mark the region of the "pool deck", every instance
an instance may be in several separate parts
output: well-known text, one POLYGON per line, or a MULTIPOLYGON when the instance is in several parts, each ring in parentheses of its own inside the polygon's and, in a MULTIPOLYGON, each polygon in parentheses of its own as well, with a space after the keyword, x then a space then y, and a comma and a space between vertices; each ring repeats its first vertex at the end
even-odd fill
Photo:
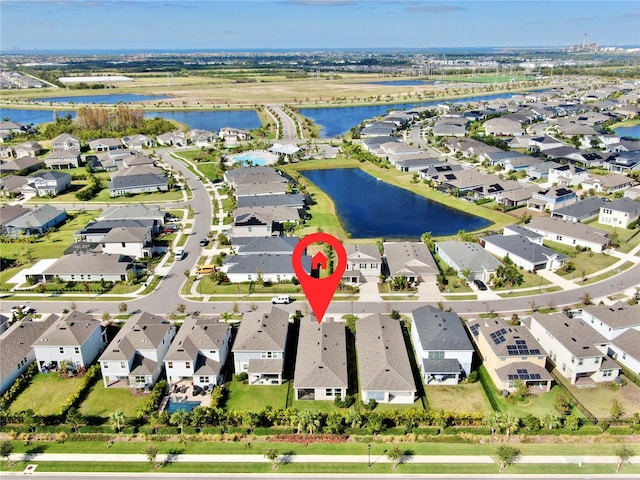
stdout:
POLYGON ((164 396, 160 403, 158 411, 161 412, 165 410, 170 398, 179 401, 196 401, 200 402, 200 406, 207 407, 211 404, 211 398, 210 394, 193 396, 193 387, 189 381, 184 380, 182 381, 173 383, 169 386, 170 390, 169 395, 164 396), (173 393, 176 386, 187 390, 173 393))
POLYGON ((262 166, 265 165, 275 165, 278 159, 278 155, 265 150, 250 150, 248 151, 226 156, 233 163, 243 163, 252 162, 256 165, 262 166))

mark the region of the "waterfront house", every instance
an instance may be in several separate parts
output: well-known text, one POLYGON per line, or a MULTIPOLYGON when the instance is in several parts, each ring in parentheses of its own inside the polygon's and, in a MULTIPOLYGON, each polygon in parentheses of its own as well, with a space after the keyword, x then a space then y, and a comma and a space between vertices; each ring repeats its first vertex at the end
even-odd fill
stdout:
POLYGON ((533 194, 532 198, 527 205, 530 209, 541 211, 549 210, 550 212, 554 212, 555 210, 574 203, 577 199, 575 192, 573 190, 560 186, 559 186, 539 190, 533 194))
POLYGON ((383 242, 384 255, 383 259, 384 271, 389 280, 400 277, 405 277, 410 284, 415 284, 421 282, 425 282, 435 284, 436 278, 439 272, 437 265, 427 245, 421 242, 383 242))
POLYGON ((342 278, 346 283, 355 284, 363 283, 366 277, 375 277, 377 279, 381 273, 382 259, 377 245, 373 244, 344 244, 347 257, 347 266, 342 278))
POLYGON ((67 133, 63 133, 51 140, 53 150, 80 151, 81 147, 80 139, 73 135, 67 133))
POLYGON ((600 253, 606 248, 609 243, 608 235, 605 231, 597 229, 588 225, 567 221, 558 218, 538 217, 533 219, 523 227, 542 235, 544 239, 560 243, 574 247, 588 248, 595 252, 600 253))
POLYGON ((573 204, 554 211, 552 216, 568 221, 577 222, 585 222, 597 218, 600 211, 600 207, 607 203, 606 199, 599 197, 588 197, 573 204))
POLYGON ((443 261, 457 272, 459 276, 463 277, 463 272, 468 270, 469 274, 467 280, 480 280, 487 283, 496 270, 502 263, 486 251, 477 243, 453 241, 445 241, 435 243, 435 253, 440 256, 443 261))

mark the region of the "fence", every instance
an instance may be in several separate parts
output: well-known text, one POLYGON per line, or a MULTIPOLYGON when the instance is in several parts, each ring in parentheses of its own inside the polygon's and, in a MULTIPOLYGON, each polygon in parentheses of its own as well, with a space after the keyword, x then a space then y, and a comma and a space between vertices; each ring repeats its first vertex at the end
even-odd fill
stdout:
POLYGON ((495 389, 492 380, 488 377, 488 373, 485 367, 481 366, 478 370, 478 374, 480 382, 490 405, 494 411, 499 412, 500 410, 498 403, 495 397, 495 389))
POLYGON ((557 373, 556 369, 552 369, 551 374, 555 380, 557 385, 561 387, 566 394, 570 397, 572 402, 581 413, 593 423, 596 424, 598 423, 598 419, 581 403, 578 399, 566 386, 567 380, 563 377, 557 373))

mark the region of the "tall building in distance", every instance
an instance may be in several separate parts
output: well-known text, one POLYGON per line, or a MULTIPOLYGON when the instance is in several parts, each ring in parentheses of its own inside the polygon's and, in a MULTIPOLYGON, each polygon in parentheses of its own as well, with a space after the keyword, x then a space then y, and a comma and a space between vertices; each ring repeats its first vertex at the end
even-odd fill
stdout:
POLYGON ((573 45, 569 48, 569 52, 576 53, 592 53, 598 51, 598 44, 594 42, 595 43, 587 43, 587 33, 584 33, 583 42, 580 44, 573 45))

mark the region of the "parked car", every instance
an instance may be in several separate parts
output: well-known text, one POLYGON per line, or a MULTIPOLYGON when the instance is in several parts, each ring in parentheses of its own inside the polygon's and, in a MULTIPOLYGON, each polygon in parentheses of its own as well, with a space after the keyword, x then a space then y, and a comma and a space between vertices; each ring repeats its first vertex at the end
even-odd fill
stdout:
POLYGON ((205 238, 200 240, 199 244, 201 247, 205 247, 209 244, 209 240, 205 238))
POLYGON ((476 279, 475 278, 474 283, 478 289, 482 291, 486 291, 487 289, 487 287, 483 281, 476 279))
POLYGON ((175 261, 178 261, 184 259, 186 254, 185 253, 184 249, 176 249, 174 255, 175 261))
POLYGON ((167 233, 172 233, 178 231, 178 226, 173 224, 169 224, 164 226, 164 232, 167 233))
POLYGON ((26 305, 22 305, 18 306, 13 306, 11 309, 11 313, 14 314, 22 313, 24 315, 35 313, 35 309, 26 305))
POLYGON ((291 303, 291 299, 289 295, 279 295, 281 296, 273 297, 271 301, 272 303, 273 304, 287 304, 291 303))

